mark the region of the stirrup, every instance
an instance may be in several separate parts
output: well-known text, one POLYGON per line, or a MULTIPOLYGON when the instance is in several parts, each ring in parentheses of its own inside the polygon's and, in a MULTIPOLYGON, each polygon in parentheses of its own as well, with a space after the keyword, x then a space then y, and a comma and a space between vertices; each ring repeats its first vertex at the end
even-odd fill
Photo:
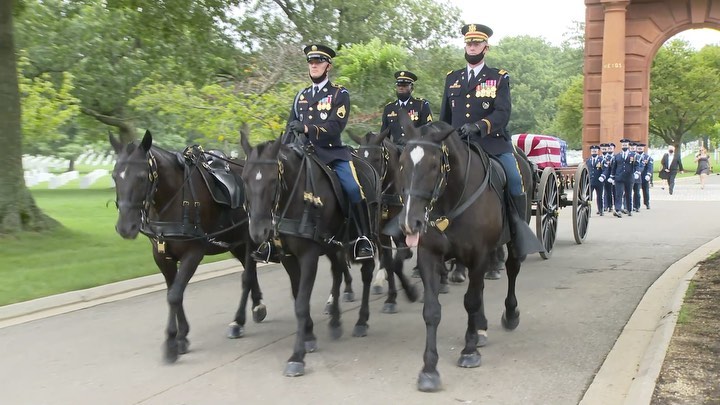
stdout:
POLYGON ((265 241, 259 246, 257 250, 256 250, 251 253, 251 257, 257 262, 265 264, 272 262, 279 262, 276 260, 272 260, 273 252, 273 247, 268 243, 270 242, 265 241))
POLYGON ((353 256, 355 260, 363 260, 374 259, 375 253, 375 248, 372 242, 365 236, 360 236, 362 237, 358 237, 354 243, 353 250, 353 256), (359 250, 358 246, 361 241, 367 242, 370 247, 370 255, 365 254, 363 255, 359 255, 359 250))

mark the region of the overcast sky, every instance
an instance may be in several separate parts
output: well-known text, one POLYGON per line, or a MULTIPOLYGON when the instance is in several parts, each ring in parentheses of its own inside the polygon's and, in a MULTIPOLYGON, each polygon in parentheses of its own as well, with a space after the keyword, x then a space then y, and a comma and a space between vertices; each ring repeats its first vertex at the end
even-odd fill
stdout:
MULTIPOLYGON (((461 20, 467 23, 475 23, 484 24, 492 28, 494 33, 490 43, 497 43, 501 38, 506 36, 529 35, 543 37, 554 45, 560 45, 563 40, 563 34, 571 30, 574 21, 584 22, 585 5, 583 0, 555 0, 549 1, 527 0, 501 0, 494 2, 479 0, 448 0, 462 11, 461 20)), ((720 31, 708 29, 685 31, 676 36, 689 41, 696 49, 708 44, 720 44, 720 31)))

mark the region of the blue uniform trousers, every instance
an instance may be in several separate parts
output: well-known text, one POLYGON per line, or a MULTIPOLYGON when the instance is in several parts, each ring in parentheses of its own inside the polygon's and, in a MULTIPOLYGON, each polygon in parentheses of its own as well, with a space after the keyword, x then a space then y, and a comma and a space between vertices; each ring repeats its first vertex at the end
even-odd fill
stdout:
POLYGON ((633 208, 639 211, 641 200, 640 194, 641 184, 636 182, 634 183, 633 184, 633 208))
POLYGON ((641 188, 642 191, 643 203, 647 208, 649 208, 650 196, 649 187, 650 189, 650 183, 649 181, 645 181, 643 180, 641 188))
POLYGON ((330 165, 336 173, 343 189, 347 195, 351 203, 360 203, 362 199, 362 193, 354 172, 354 168, 351 163, 351 162, 339 160, 334 160, 330 165))
POLYGON ((610 209, 614 206, 615 196, 615 189, 614 185, 607 182, 605 183, 604 202, 604 207, 606 207, 610 209))
POLYGON ((507 182, 510 193, 513 196, 517 196, 523 194, 523 188, 522 179, 519 170, 518 164, 513 154, 511 153, 503 153, 495 156, 503 166, 507 178, 507 182))
POLYGON ((593 193, 595 196, 598 212, 603 212, 604 208, 604 198, 605 184, 600 183, 591 187, 591 198, 593 193))
POLYGON ((632 210, 632 205, 631 201, 633 181, 624 182, 615 180, 615 211, 621 211, 623 207, 629 211, 632 210))

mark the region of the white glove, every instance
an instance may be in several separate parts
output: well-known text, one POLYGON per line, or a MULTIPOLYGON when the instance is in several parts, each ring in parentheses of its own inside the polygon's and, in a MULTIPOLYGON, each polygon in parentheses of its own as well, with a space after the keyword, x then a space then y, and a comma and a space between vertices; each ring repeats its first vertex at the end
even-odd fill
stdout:
POLYGON ((609 178, 608 181, 608 183, 613 184, 615 184, 615 182, 613 178, 609 178))
POLYGON ((636 180, 640 178, 640 174, 638 173, 634 173, 634 179, 636 180))
POLYGON ((650 176, 649 174, 645 176, 645 181, 649 181, 648 182, 650 181, 650 176))
POLYGON ((603 182, 605 181, 605 177, 601 175, 598 180, 602 183, 603 182))

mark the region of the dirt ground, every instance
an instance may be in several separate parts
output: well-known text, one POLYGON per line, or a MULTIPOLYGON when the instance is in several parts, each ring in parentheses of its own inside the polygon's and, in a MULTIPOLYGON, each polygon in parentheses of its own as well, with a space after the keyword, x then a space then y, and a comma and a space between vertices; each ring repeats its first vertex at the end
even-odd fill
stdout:
POLYGON ((720 251, 706 261, 701 263, 688 292, 658 380, 651 403, 653 405, 703 405, 720 405, 720 251))

